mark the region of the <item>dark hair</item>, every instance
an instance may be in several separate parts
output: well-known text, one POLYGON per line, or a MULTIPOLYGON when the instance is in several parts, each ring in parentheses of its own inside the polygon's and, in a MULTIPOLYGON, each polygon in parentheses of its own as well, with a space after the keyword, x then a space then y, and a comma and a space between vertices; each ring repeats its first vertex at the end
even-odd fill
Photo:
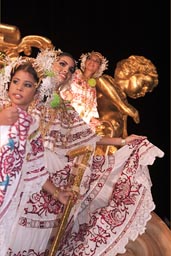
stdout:
POLYGON ((11 78, 9 84, 8 82, 8 87, 7 91, 9 90, 10 84, 14 75, 15 75, 15 73, 21 70, 27 72, 33 76, 33 78, 37 84, 39 82, 39 78, 36 71, 35 70, 30 62, 29 61, 22 64, 18 65, 17 65, 12 69, 11 74, 11 78))
POLYGON ((18 66, 16 66, 16 67, 12 69, 11 74, 11 81, 16 72, 20 71, 21 70, 29 73, 33 76, 34 80, 38 83, 39 82, 39 78, 36 71, 35 70, 30 62, 26 62, 18 66))
POLYGON ((73 56, 73 55, 68 52, 62 52, 58 55, 61 56, 68 56, 74 60, 75 60, 73 56))
POLYGON ((71 58, 72 60, 73 58, 74 63, 74 67, 72 71, 70 72, 73 73, 74 73, 77 67, 77 63, 75 59, 72 54, 71 54, 68 52, 62 52, 58 55, 59 57, 66 56, 67 56, 71 58))

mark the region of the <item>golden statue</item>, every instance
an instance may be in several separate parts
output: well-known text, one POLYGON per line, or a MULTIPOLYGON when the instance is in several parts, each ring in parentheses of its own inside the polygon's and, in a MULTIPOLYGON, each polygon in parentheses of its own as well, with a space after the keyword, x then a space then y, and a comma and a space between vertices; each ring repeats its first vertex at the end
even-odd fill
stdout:
MULTIPOLYGON (((127 136, 127 120, 128 116, 132 117, 135 123, 139 123, 140 121, 138 110, 129 104, 127 100, 127 96, 134 99, 145 96, 146 92, 151 92, 158 85, 158 75, 155 67, 151 61, 142 56, 135 56, 133 55, 128 58, 118 62, 114 74, 114 78, 108 75, 104 75, 97 80, 97 96, 99 113, 102 124, 98 131, 101 134, 108 134, 111 136, 119 136, 123 138, 127 136)), ((122 256, 137 256, 144 255, 149 256, 153 255, 158 256, 169 256, 171 251, 171 231, 163 221, 153 212, 152 217, 147 224, 146 231, 134 241, 129 241, 126 247, 126 251, 122 256)), ((19 56, 22 52, 28 56, 32 54, 32 48, 36 48, 39 50, 54 47, 49 39, 45 37, 34 35, 27 36, 21 39, 20 38, 20 32, 17 27, 5 24, 0 24, 0 65, 3 61, 3 54, 7 55, 12 58, 19 56)), ((102 153, 111 152, 118 150, 113 148, 104 148, 102 153)), ((54 252, 52 247, 52 256, 54 252)), ((116 255, 121 256, 121 254, 116 255)))
POLYGON ((29 57, 32 53, 32 48, 40 49, 53 48, 53 44, 51 42, 48 38, 36 35, 32 35, 26 36, 21 39, 20 37, 20 33, 19 29, 15 26, 13 26, 6 24, 0 24, 0 50, 8 56, 12 58, 15 57, 19 56, 22 52, 29 57))
MULTIPOLYGON (((139 123, 140 121, 139 114, 138 110, 128 103, 127 96, 134 99, 141 97, 144 97, 147 92, 152 92, 154 88, 158 85, 158 76, 156 68, 151 61, 142 56, 133 55, 128 58, 122 60, 117 63, 116 68, 114 72, 114 78, 108 75, 103 75, 97 79, 97 100, 99 116, 102 122, 102 126, 98 127, 97 132, 101 134, 106 133, 110 135, 110 131, 113 137, 120 137, 124 138, 128 136, 127 131, 127 120, 128 116, 132 117, 135 123, 139 123)), ((98 146, 96 152, 101 153, 99 154, 105 153, 106 147, 102 146, 98 146)), ((117 148, 111 145, 108 149, 108 154, 115 152, 117 148)))

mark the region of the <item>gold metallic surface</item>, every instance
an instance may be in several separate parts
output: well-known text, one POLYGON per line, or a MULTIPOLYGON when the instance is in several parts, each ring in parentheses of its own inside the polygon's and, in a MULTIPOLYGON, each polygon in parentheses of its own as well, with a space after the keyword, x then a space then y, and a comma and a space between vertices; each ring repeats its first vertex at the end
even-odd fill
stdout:
POLYGON ((7 55, 12 58, 14 57, 18 57, 21 53, 24 53, 24 55, 29 56, 32 54, 32 49, 35 48, 39 50, 42 49, 50 48, 50 49, 54 47, 52 43, 48 38, 36 35, 34 35, 26 36, 21 39, 20 38, 20 33, 19 29, 15 26, 13 26, 6 24, 0 24, 0 51, 4 52, 7 55))
POLYGON ((93 150, 92 146, 88 145, 87 146, 83 146, 73 150, 67 152, 67 156, 70 158, 74 158, 75 157, 86 153, 93 150))
POLYGON ((129 241, 126 247, 126 252, 122 254, 118 254, 115 256, 170 256, 171 254, 171 231, 167 226, 159 217, 156 213, 152 212, 152 218, 148 221, 147 226, 145 232, 141 235, 139 235, 135 241, 129 241))
MULTIPOLYGON (((75 166, 73 166, 72 174, 75 174, 71 176, 70 183, 72 182, 72 187, 75 192, 79 193, 79 189, 83 175, 88 163, 90 158, 92 154, 93 149, 94 148, 85 146, 72 151, 67 154, 71 157, 76 157, 75 166)), ((67 223, 69 216, 69 215, 74 204, 74 202, 72 198, 70 198, 65 208, 62 217, 60 221, 60 225, 59 226, 52 245, 48 256, 55 256, 59 245, 64 233, 67 223)))
MULTIPOLYGON (((140 122, 138 110, 128 103, 127 97, 130 97, 134 99, 145 96, 146 92, 152 92, 158 83, 158 74, 153 64, 148 60, 142 56, 131 56, 127 59, 123 60, 117 64, 114 75, 114 77, 103 75, 97 82, 97 92, 98 108, 102 125, 98 127, 97 132, 102 135, 104 134, 112 137, 116 136, 125 138, 127 135, 127 117, 131 116, 136 124, 140 122)), ((171 231, 163 221, 153 212, 151 220, 148 221, 146 231, 134 241, 129 241, 126 247, 126 252, 123 254, 117 254, 117 256, 170 256, 171 248, 171 231)), ((31 55, 31 50, 33 46, 39 49, 54 48, 50 40, 44 37, 32 35, 20 39, 20 32, 17 27, 5 24, 0 24, 0 50, 11 57, 17 57, 22 51, 27 55, 31 55)), ((74 188, 75 192, 79 187, 84 170, 91 154, 91 147, 89 152, 86 147, 69 153, 69 157, 76 157, 81 164, 75 168, 75 180, 73 180, 75 186, 74 188), (77 176, 77 171, 81 174, 77 176)), ((66 207, 66 208, 57 234, 50 252, 49 256, 55 255, 55 252, 63 235, 66 223, 73 204, 71 199, 66 207)), ((104 154, 108 153, 109 147, 100 148, 104 154)), ((115 151, 118 149, 114 148, 110 152, 115 151)))
MULTIPOLYGON (((109 120, 101 120, 101 125, 98 125, 96 128, 96 133, 101 136, 106 136, 113 137, 114 133, 113 125, 111 121, 109 120)), ((97 145, 95 151, 95 155, 108 155, 109 153, 109 151, 110 149, 110 153, 114 153, 117 149, 117 147, 108 145, 97 145)))
POLYGON ((0 41, 5 43, 8 44, 6 43, 13 44, 18 44, 20 41, 20 33, 19 29, 15 26, 10 25, 6 24, 0 24, 0 41))
MULTIPOLYGON (((116 66, 114 73, 114 77, 105 74, 98 78, 96 86, 97 90, 97 100, 99 116, 101 121, 109 121, 110 125, 113 129, 113 137, 120 137, 124 138, 127 137, 127 118, 129 117, 133 118, 134 122, 138 124, 140 122, 139 111, 135 108, 128 102, 127 97, 135 99, 140 97, 144 97, 147 92, 152 92, 154 88, 158 85, 158 76, 156 68, 152 62, 144 57, 140 56, 133 55, 128 58, 118 62, 116 66)), ((116 151, 116 147, 111 146, 108 150, 110 154, 116 151)), ((98 145, 96 151, 99 151, 99 147, 98 145)), ((103 152, 104 155, 107 152, 103 152)))

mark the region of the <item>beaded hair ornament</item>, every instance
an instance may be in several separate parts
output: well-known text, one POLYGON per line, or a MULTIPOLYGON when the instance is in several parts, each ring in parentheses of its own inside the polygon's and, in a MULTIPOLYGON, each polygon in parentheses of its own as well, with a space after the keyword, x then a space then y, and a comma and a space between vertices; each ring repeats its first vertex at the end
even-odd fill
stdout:
POLYGON ((26 63, 30 63, 35 70, 39 79, 38 84, 37 82, 36 88, 38 89, 39 95, 39 100, 43 100, 44 96, 44 95, 49 96, 50 96, 55 89, 55 82, 54 84, 51 78, 55 76, 55 75, 52 69, 52 65, 55 60, 62 52, 59 48, 59 50, 51 50, 47 49, 38 53, 37 57, 36 58, 32 58, 23 56, 18 57, 13 59, 7 56, 3 57, 3 64, 0 70, 0 98, 3 100, 8 100, 8 96, 7 92, 9 84, 11 80, 11 73, 18 67, 26 63))
POLYGON ((60 49, 56 50, 47 49, 39 52, 36 58, 36 64, 37 62, 39 66, 41 66, 44 72, 44 76, 42 80, 41 85, 38 89, 39 95, 39 100, 43 100, 44 96, 45 94, 47 98, 50 98, 52 94, 55 90, 56 85, 55 80, 56 79, 53 79, 56 75, 53 69, 53 63, 62 52, 60 49))
MULTIPOLYGON (((53 108, 55 108, 59 106, 61 102, 61 97, 59 96, 61 95, 56 92, 61 89, 60 86, 60 81, 58 77, 58 73, 55 69, 53 63, 54 65, 55 60, 57 60, 62 56, 68 56, 72 58, 73 58, 70 54, 66 52, 62 52, 60 49, 56 50, 50 50, 46 49, 48 50, 44 50, 37 55, 36 62, 38 62, 40 66, 43 66, 45 76, 42 80, 42 81, 41 85, 38 90, 39 92, 39 99, 44 99, 44 96, 46 96, 46 100, 43 105, 49 105, 53 108)), ((77 62, 73 59, 74 63, 74 69, 76 68, 77 62)))
POLYGON ((83 72, 85 69, 85 63, 88 57, 92 55, 92 54, 97 56, 100 60, 101 62, 100 66, 98 70, 93 76, 93 78, 95 78, 99 77, 103 74, 104 70, 106 70, 108 67, 108 61, 102 54, 98 52, 92 51, 93 52, 89 52, 85 54, 83 54, 81 55, 79 60, 81 61, 80 66, 80 68, 83 72))
POLYGON ((16 72, 14 71, 20 66, 28 63, 29 65, 30 63, 35 70, 39 79, 38 83, 36 85, 36 89, 40 84, 41 80, 43 76, 43 72, 42 70, 35 61, 35 59, 34 58, 24 57, 21 56, 17 58, 11 58, 7 56, 4 56, 3 61, 1 65, 0 74, 0 98, 3 100, 8 100, 8 96, 7 92, 9 84, 11 80, 11 78, 12 72, 16 72))

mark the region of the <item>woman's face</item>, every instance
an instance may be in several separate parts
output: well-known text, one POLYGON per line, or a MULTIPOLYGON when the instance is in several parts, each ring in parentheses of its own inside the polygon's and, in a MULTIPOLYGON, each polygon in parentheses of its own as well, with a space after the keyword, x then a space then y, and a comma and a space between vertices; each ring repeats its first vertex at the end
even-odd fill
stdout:
POLYGON ((85 69, 91 71, 93 75, 95 73, 99 70, 99 69, 101 65, 101 61, 99 57, 95 54, 91 54, 91 55, 87 57, 85 64, 85 69))
POLYGON ((62 56, 54 62, 53 66, 53 70, 55 73, 55 81, 57 85, 61 85, 66 83, 71 79, 73 72, 74 74, 75 68, 75 63, 73 59, 71 57, 67 56, 62 56))
POLYGON ((27 110, 27 109, 29 105, 32 101, 36 92, 36 88, 37 84, 32 75, 32 74, 22 70, 18 70, 14 75, 10 83, 8 94, 8 95, 12 102, 12 106, 13 105, 17 106, 25 110, 27 110))

